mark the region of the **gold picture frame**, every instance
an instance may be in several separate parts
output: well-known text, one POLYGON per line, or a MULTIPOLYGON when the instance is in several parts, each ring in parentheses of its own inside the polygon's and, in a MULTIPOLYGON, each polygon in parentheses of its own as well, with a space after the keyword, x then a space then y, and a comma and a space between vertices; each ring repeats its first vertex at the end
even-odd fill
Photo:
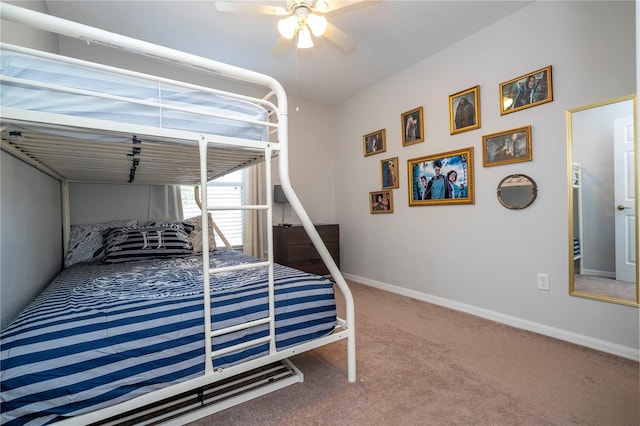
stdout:
POLYGON ((531 125, 526 126, 482 136, 483 162, 483 166, 487 167, 514 163, 521 162, 532 161, 532 135, 531 125))
POLYGON ((419 107, 401 114, 402 144, 406 146, 412 145, 424 141, 424 125, 423 106, 419 107))
POLYGON ((388 189, 399 188, 398 161, 398 157, 392 157, 381 161, 381 189, 388 189))
POLYGON ((417 206, 451 204, 474 204, 474 186, 473 147, 411 159, 407 161, 408 177, 408 192, 409 206, 417 206))
POLYGON ((510 80, 499 85, 500 101, 500 114, 504 115, 553 101, 552 74, 552 66, 548 66, 510 80))
POLYGON ((383 190, 381 191, 374 191, 369 193, 370 214, 394 213, 393 198, 393 192, 389 190, 383 190))
POLYGON ((386 151, 386 129, 381 129, 363 136, 363 142, 364 156, 366 157, 372 155, 381 153, 386 151))
POLYGON ((479 93, 480 87, 476 86, 449 96, 450 133, 451 135, 480 128, 480 118, 479 93))

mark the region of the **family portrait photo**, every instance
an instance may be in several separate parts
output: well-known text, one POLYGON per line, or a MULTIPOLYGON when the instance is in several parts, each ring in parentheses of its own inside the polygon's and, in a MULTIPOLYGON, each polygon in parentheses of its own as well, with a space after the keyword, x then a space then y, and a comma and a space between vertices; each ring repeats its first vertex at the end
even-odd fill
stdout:
POLYGON ((479 86, 474 87, 449 96, 450 128, 450 134, 454 134, 479 128, 480 124, 479 95, 479 86))
POLYGON ((501 115, 510 113, 552 101, 553 97, 551 71, 551 66, 546 67, 500 84, 500 88, 501 100, 500 105, 501 115))
POLYGON ((414 206, 438 204, 473 204, 474 200, 473 185, 473 147, 465 149, 412 159, 408 160, 409 202, 409 206, 414 206))

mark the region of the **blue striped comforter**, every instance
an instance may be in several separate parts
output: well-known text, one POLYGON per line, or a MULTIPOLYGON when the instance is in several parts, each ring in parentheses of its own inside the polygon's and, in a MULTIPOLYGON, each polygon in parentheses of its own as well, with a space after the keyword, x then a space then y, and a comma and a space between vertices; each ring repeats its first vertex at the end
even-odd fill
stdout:
MULTIPOLYGON (((19 315, 1 334, 1 369, 0 373, 2 424, 43 424, 111 405, 202 374, 204 370, 202 287, 202 256, 192 256, 167 260, 142 261, 111 265, 82 263, 72 266, 61 272, 40 296, 19 315)), ((327 279, 275 264, 276 296, 276 348, 281 349, 331 333, 336 323, 335 302, 332 283, 327 279)), ((213 330, 267 316, 267 268, 216 274, 211 279, 213 330)), ((217 349, 269 334, 265 325, 215 338, 212 346, 217 349)), ((214 359, 214 367, 223 367, 268 353, 267 344, 214 359)), ((233 251, 219 250, 211 254, 211 266, 221 266, 258 260, 233 251)))

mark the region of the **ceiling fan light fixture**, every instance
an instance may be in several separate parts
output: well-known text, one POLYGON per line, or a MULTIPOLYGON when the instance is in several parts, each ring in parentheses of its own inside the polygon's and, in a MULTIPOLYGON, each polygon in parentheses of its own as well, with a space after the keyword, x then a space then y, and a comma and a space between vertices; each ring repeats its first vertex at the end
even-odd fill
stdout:
POLYGON ((298 32, 298 40, 297 47, 300 48, 310 48, 314 46, 311 36, 311 34, 307 25, 302 25, 298 32))
POLYGON ((307 16, 306 21, 314 36, 318 37, 322 36, 325 32, 327 28, 327 19, 323 16, 316 15, 312 13, 307 16))
POLYGON ((279 20, 277 25, 279 31, 282 36, 289 40, 293 38, 295 34, 298 27, 298 18, 294 16, 289 16, 289 17, 279 20))

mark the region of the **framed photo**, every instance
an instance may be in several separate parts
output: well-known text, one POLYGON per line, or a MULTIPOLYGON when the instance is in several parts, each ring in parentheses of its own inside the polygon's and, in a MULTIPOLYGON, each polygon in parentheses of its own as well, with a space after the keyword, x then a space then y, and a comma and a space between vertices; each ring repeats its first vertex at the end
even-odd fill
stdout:
POLYGON ((446 204, 474 204, 473 167, 473 147, 408 160, 408 184, 409 206, 416 206, 446 204))
POLYGON ((381 189, 394 188, 399 188, 398 165, 398 157, 393 157, 385 160, 381 160, 381 189))
POLYGON ((424 127, 423 110, 422 106, 406 112, 401 115, 402 141, 403 146, 407 146, 424 141, 424 127))
POLYGON ((450 128, 450 134, 454 134, 480 128, 479 88, 479 86, 476 86, 449 96, 450 128))
POLYGON ((553 100, 552 79, 552 70, 551 65, 505 82, 499 85, 500 99, 500 111, 502 115, 518 111, 552 101, 553 100))
POLYGON ((532 149, 531 126, 527 126, 482 136, 483 158, 483 166, 486 167, 519 162, 532 161, 532 149))
POLYGON ((392 191, 375 191, 369 193, 370 214, 393 213, 394 210, 393 205, 393 195, 392 191))
POLYGON ((386 129, 382 129, 363 136, 364 157, 384 152, 386 151, 386 129))

